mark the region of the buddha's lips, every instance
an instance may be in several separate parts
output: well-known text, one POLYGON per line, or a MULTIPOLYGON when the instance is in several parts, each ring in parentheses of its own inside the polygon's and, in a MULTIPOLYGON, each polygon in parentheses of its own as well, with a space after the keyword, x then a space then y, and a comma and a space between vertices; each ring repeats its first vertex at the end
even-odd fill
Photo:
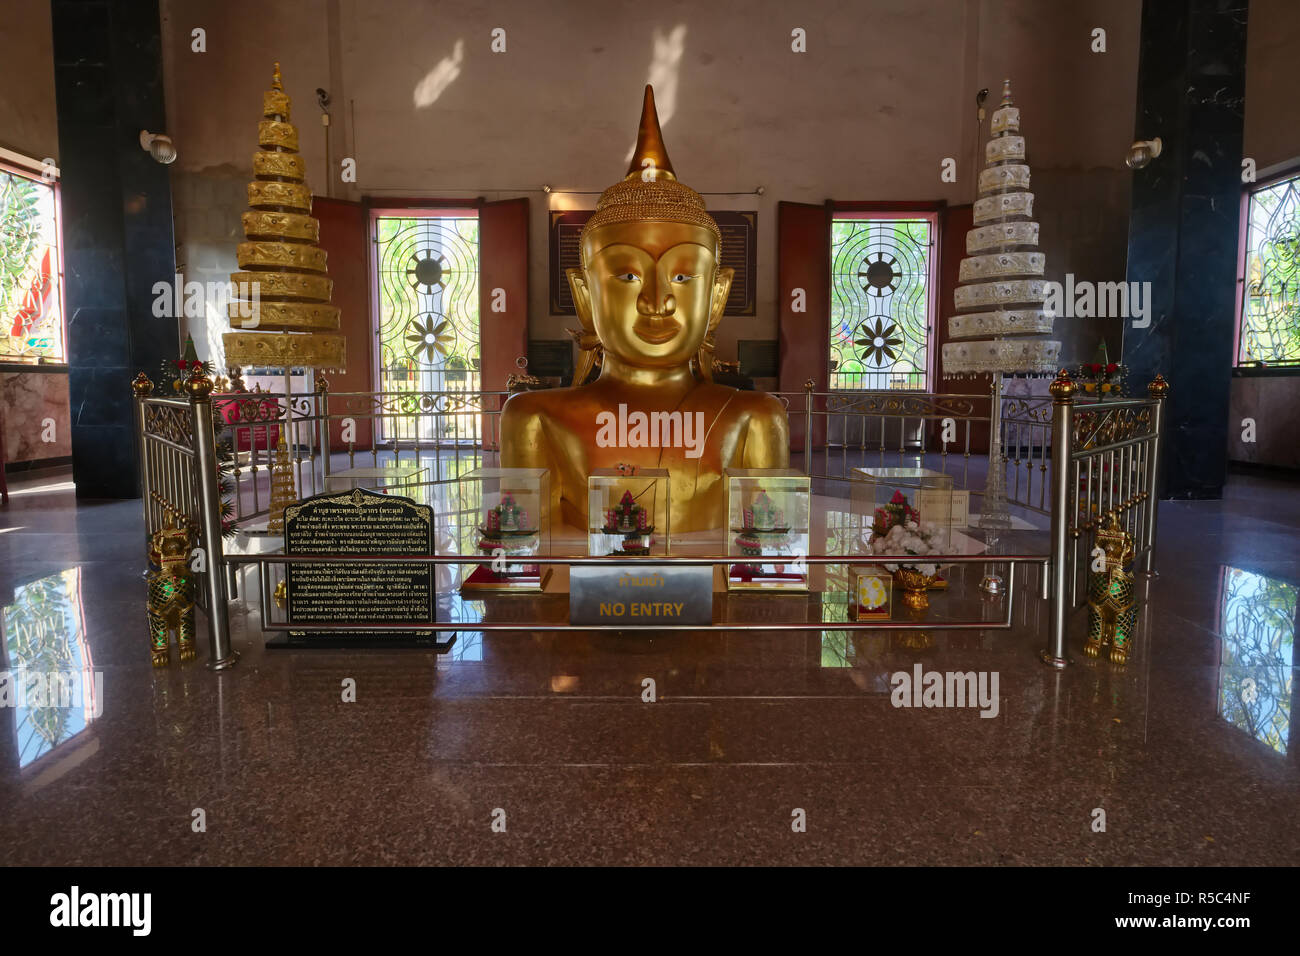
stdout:
POLYGON ((641 339, 649 344, 663 344, 674 338, 683 328, 682 324, 670 316, 641 316, 633 326, 634 333, 641 339))

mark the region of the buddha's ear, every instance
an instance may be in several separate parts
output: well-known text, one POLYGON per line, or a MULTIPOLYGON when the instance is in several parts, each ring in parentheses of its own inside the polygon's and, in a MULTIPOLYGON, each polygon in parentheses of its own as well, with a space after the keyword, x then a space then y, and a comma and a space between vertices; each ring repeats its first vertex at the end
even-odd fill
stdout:
POLYGON ((591 297, 584 272, 581 268, 568 268, 565 273, 569 283, 577 315, 585 331, 589 333, 594 332, 594 324, 592 316, 591 297))
POLYGON ((567 330, 579 348, 578 360, 575 364, 574 375, 572 385, 579 386, 584 384, 592 368, 602 360, 602 351, 599 338, 595 330, 592 312, 590 291, 583 270, 579 268, 567 268, 566 273, 581 328, 567 330))
POLYGON ((721 322, 734 276, 734 268, 730 267, 718 269, 715 277, 711 301, 709 331, 714 331, 721 322))

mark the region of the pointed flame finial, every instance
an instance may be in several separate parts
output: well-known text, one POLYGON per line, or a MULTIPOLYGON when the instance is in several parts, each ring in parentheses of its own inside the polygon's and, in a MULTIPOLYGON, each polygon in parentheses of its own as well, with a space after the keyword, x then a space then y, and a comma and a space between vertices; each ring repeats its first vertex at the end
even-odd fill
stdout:
POLYGON ((1009 78, 1004 78, 1002 97, 1000 106, 1004 107, 1013 105, 1011 89, 1011 82, 1009 78))
POLYGON ((676 180, 675 175, 664 144, 656 110, 652 85, 646 84, 637 142, 625 179, 676 180))
POLYGON ((278 91, 283 91, 282 80, 281 75, 280 64, 278 61, 274 63, 274 67, 272 85, 272 89, 278 91))

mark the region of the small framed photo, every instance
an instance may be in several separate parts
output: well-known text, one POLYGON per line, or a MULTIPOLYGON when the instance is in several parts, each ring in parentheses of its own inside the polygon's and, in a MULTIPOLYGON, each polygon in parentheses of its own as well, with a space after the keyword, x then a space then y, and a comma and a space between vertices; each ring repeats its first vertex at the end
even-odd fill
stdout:
POLYGON ((891 615, 892 575, 882 568, 871 566, 854 566, 849 568, 850 586, 849 601, 851 616, 854 620, 889 619, 891 615))

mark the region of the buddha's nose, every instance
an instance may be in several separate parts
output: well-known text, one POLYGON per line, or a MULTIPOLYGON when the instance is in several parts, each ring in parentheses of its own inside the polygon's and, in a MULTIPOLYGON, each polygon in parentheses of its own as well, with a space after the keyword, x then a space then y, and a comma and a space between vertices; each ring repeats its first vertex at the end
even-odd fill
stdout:
POLYGON ((644 315, 657 315, 669 316, 674 314, 677 304, 675 295, 668 293, 663 298, 661 308, 657 308, 652 297, 643 295, 638 298, 638 312, 644 315))

